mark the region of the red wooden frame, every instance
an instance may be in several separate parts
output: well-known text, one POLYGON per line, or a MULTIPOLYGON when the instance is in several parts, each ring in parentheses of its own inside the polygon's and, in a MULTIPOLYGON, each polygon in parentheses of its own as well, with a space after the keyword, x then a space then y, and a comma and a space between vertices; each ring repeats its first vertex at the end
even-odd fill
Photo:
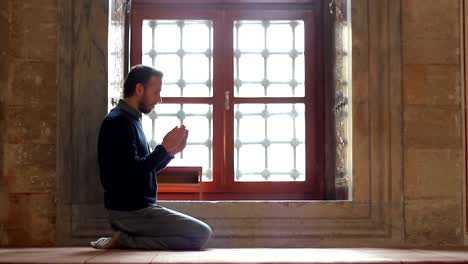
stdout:
POLYGON ((162 98, 165 103, 204 103, 213 104, 213 182, 201 182, 200 193, 188 191, 186 187, 166 189, 160 185, 158 199, 169 199, 173 200, 184 199, 220 200, 229 199, 325 199, 325 160, 324 101, 323 38, 322 1, 264 1, 230 0, 226 1, 216 0, 174 1, 140 0, 132 3, 131 22, 131 66, 142 62, 142 21, 149 19, 205 19, 213 21, 213 97, 205 98, 162 98), (281 102, 286 103, 305 103, 306 133, 306 180, 302 182, 235 182, 234 177, 234 121, 233 104, 246 102, 265 103, 281 102), (234 64, 233 47, 233 21, 240 19, 299 19, 304 21, 305 29, 305 97, 301 98, 239 98, 233 97, 234 80, 233 71, 234 64), (229 110, 224 110, 224 91, 230 91, 231 98, 229 110))

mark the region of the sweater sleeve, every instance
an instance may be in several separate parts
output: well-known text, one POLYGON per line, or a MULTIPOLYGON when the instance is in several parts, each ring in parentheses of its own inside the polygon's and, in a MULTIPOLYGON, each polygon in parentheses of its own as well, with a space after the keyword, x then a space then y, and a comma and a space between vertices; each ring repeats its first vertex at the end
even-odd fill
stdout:
POLYGON ((163 145, 159 144, 160 145, 157 145, 153 151, 159 151, 166 152, 167 154, 167 156, 162 163, 159 164, 154 170, 154 171, 156 174, 167 166, 167 165, 174 157, 174 156, 169 154, 166 150, 163 145), (162 150, 159 150, 160 149, 162 150))
POLYGON ((156 169, 162 169, 168 162, 174 158, 162 147, 157 147, 150 153, 142 157, 138 156, 137 147, 137 136, 131 123, 127 120, 123 118, 116 118, 111 122, 112 140, 112 148, 115 156, 119 163, 131 171, 138 173, 148 173, 156 169))

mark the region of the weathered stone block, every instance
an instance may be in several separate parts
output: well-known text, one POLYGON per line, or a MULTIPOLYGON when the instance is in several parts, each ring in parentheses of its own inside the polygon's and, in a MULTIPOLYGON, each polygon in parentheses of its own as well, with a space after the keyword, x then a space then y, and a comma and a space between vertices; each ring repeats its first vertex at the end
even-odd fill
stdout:
POLYGON ((12 143, 36 143, 55 144, 56 140, 56 105, 44 105, 34 106, 22 105, 20 106, 13 106, 7 107, 6 113, 8 122, 7 133, 7 142, 12 143))
POLYGON ((35 0, 14 0, 10 1, 14 20, 20 19, 23 21, 27 22, 28 25, 33 25, 39 23, 57 23, 59 20, 58 14, 59 8, 58 0, 43 0, 39 1, 35 0))
POLYGON ((404 168, 404 175, 405 197, 409 199, 426 198, 455 198, 459 199, 461 196, 462 188, 463 166, 464 168, 463 153, 461 150, 444 149, 420 149, 410 148, 405 151, 404 168))
POLYGON ((51 61, 56 61, 57 57, 58 15, 58 6, 56 0, 36 1, 29 0, 25 1, 12 1, 11 44, 12 55, 15 57, 51 61))
POLYGON ((55 166, 49 165, 36 164, 32 165, 20 166, 15 166, 9 167, 8 184, 8 189, 10 193, 18 193, 41 192, 54 192, 56 187, 56 170, 55 166))
POLYGON ((406 0, 401 1, 402 7, 402 20, 403 26, 402 31, 403 35, 403 39, 448 39, 459 40, 459 24, 460 18, 459 13, 460 9, 460 1, 456 0, 406 0))
POLYGON ((9 52, 8 54, 9 49, 10 31, 10 1, 0 1, 0 34, 2 37, 2 43, 0 46, 0 101, 4 101, 4 95, 8 85, 9 71, 8 73, 9 67, 9 52))
POLYGON ((424 39, 413 39, 409 40, 403 40, 403 64, 448 64, 455 65, 459 64, 460 56, 460 44, 458 39, 434 39, 430 40, 424 39))
POLYGON ((404 139, 406 147, 424 148, 428 149, 441 148, 462 149, 462 139, 461 135, 462 127, 462 119, 461 112, 459 107, 443 107, 417 106, 411 105, 405 107, 404 120, 404 139))
POLYGON ((9 203, 10 204, 7 223, 5 229, 9 245, 14 246, 48 246, 53 245, 55 238, 55 210, 54 193, 22 193, 20 194, 10 194, 9 203))
POLYGON ((7 187, 9 192, 14 193, 43 192, 54 192, 56 183, 55 153, 55 144, 33 144, 6 144, 5 149, 4 182, 7 187))
POLYGON ((457 199, 421 199, 417 200, 405 200, 405 220, 406 222, 405 235, 407 243, 411 244, 426 245, 459 245, 463 244, 463 233, 461 200, 457 199))
POLYGON ((405 104, 430 105, 449 105, 451 106, 460 105, 461 101, 460 97, 461 93, 460 88, 461 88, 460 69, 459 65, 405 65, 403 70, 404 82, 404 100, 405 104))
POLYGON ((5 154, 5 160, 7 168, 13 166, 19 166, 35 164, 52 165, 56 164, 56 144, 5 144, 4 148, 5 154))
POLYGON ((18 62, 13 65, 13 70, 12 83, 9 88, 8 98, 9 96, 8 105, 14 105, 49 104, 56 105, 57 93, 57 71, 55 63, 49 62, 25 62, 18 62))
POLYGON ((456 0, 406 0, 402 1, 402 18, 403 64, 451 64, 458 65, 460 52, 460 34, 459 30, 460 26, 460 3, 456 0))
POLYGON ((1 234, 2 224, 6 222, 8 218, 8 213, 9 203, 8 205, 9 196, 4 185, 0 181, 0 238, 1 236, 1 234))

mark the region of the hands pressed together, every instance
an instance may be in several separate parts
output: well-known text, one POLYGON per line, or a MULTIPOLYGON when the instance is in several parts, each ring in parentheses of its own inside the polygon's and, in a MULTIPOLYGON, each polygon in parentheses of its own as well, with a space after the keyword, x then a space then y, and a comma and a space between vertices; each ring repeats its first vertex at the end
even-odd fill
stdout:
POLYGON ((168 153, 173 156, 174 155, 182 151, 185 147, 187 142, 188 132, 189 132, 185 127, 185 125, 181 125, 180 127, 175 127, 170 131, 169 131, 163 139, 163 142, 161 143, 168 153))

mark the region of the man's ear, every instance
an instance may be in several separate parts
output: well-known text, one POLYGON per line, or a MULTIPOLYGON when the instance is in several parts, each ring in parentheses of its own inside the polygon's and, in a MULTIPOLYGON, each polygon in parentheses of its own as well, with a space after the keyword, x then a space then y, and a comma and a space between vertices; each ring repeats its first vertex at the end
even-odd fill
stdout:
POLYGON ((144 94, 144 88, 143 84, 139 83, 136 84, 135 94, 138 96, 140 96, 144 94))

